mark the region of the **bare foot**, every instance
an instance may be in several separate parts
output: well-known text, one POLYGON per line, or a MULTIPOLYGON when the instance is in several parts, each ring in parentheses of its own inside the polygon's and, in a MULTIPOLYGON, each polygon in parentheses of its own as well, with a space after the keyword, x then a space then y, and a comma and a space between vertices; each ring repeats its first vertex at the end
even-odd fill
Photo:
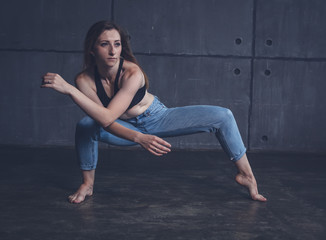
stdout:
POLYGON ((244 174, 239 173, 236 177, 236 182, 241 185, 248 188, 249 192, 250 195, 253 200, 265 202, 267 201, 267 199, 258 193, 257 184, 255 179, 254 176, 251 177, 243 175, 244 174))
POLYGON ((93 192, 93 186, 91 185, 82 184, 76 192, 68 197, 70 203, 75 203, 77 204, 83 202, 85 200, 86 196, 92 196, 93 192))

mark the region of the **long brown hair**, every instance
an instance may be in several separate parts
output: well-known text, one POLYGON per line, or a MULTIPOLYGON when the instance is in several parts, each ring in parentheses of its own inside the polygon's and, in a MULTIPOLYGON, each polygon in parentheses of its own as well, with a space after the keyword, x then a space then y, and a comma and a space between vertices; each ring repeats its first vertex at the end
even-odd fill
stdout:
POLYGON ((138 65, 143 73, 144 74, 146 87, 147 88, 149 87, 148 78, 145 73, 139 65, 131 49, 130 44, 130 37, 121 27, 114 23, 106 20, 105 20, 94 23, 88 31, 84 43, 84 63, 83 68, 84 70, 89 69, 87 70, 93 69, 96 64, 93 56, 91 53, 94 47, 94 45, 100 35, 106 30, 110 30, 114 29, 117 30, 120 35, 122 48, 121 56, 126 60, 134 63, 138 65))

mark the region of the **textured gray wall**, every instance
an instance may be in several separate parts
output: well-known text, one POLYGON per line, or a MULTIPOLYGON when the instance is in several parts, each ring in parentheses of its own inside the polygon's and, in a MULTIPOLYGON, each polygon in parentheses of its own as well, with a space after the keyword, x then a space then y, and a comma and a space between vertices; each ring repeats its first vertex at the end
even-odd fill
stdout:
MULTIPOLYGON (((150 78, 150 91, 158 96, 168 106, 179 106, 193 104, 207 104, 218 105, 230 108, 236 117, 245 144, 252 150, 313 152, 326 153, 326 102, 323 98, 326 87, 326 46, 324 42, 326 35, 326 2, 322 0, 127 0, 68 1, 62 0, 45 1, 41 0, 25 1, 13 0, 2 5, 0 9, 0 68, 1 72, 0 105, 0 144, 31 145, 37 146, 52 145, 72 146, 74 141, 74 125, 84 114, 69 98, 48 90, 39 88, 41 77, 46 71, 57 72, 71 83, 76 73, 81 70, 82 58, 82 43, 87 30, 94 22, 104 19, 113 19, 128 30, 132 38, 132 47, 138 59, 150 78)), ((196 135, 169 139, 176 148, 220 148, 213 135, 208 134, 196 135)))

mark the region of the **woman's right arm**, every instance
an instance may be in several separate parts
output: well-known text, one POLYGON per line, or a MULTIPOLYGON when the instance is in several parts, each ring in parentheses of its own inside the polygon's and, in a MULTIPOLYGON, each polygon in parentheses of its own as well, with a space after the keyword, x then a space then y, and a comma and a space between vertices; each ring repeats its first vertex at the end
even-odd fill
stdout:
MULTIPOLYGON (((116 122, 113 122, 112 124, 104 128, 107 131, 119 137, 135 142, 139 144, 144 148, 156 156, 160 156, 169 152, 170 152, 171 145, 167 142, 157 136, 146 134, 129 129, 123 126, 116 122)), ((87 96, 89 98, 102 107, 102 104, 96 93, 96 91, 89 85, 89 81, 85 81, 85 79, 81 78, 76 78, 75 82, 77 89, 87 96)))
POLYGON ((144 148, 153 154, 157 156, 161 156, 166 153, 170 152, 171 145, 169 143, 158 137, 153 135, 145 134, 127 128, 123 126, 116 122, 114 122, 108 127, 103 129, 119 137, 135 142, 139 144, 144 148))
POLYGON ((70 96, 75 103, 88 115, 98 122, 102 127, 106 127, 113 123, 121 114, 121 113, 112 110, 104 107, 100 105, 95 102, 84 93, 75 87, 64 80, 59 74, 53 73, 48 73, 43 76, 43 80, 41 86, 43 88, 50 88, 60 93, 70 96))

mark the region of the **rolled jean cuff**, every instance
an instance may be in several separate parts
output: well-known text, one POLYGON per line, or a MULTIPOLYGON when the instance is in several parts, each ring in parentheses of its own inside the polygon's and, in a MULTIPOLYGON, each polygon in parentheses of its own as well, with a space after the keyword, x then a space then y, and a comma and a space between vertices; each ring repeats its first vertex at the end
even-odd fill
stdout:
POLYGON ((243 157, 247 150, 245 147, 244 149, 241 153, 236 156, 232 158, 231 157, 231 161, 236 162, 242 158, 243 157))
POLYGON ((80 169, 83 171, 87 171, 96 169, 96 166, 86 166, 80 165, 80 169))

